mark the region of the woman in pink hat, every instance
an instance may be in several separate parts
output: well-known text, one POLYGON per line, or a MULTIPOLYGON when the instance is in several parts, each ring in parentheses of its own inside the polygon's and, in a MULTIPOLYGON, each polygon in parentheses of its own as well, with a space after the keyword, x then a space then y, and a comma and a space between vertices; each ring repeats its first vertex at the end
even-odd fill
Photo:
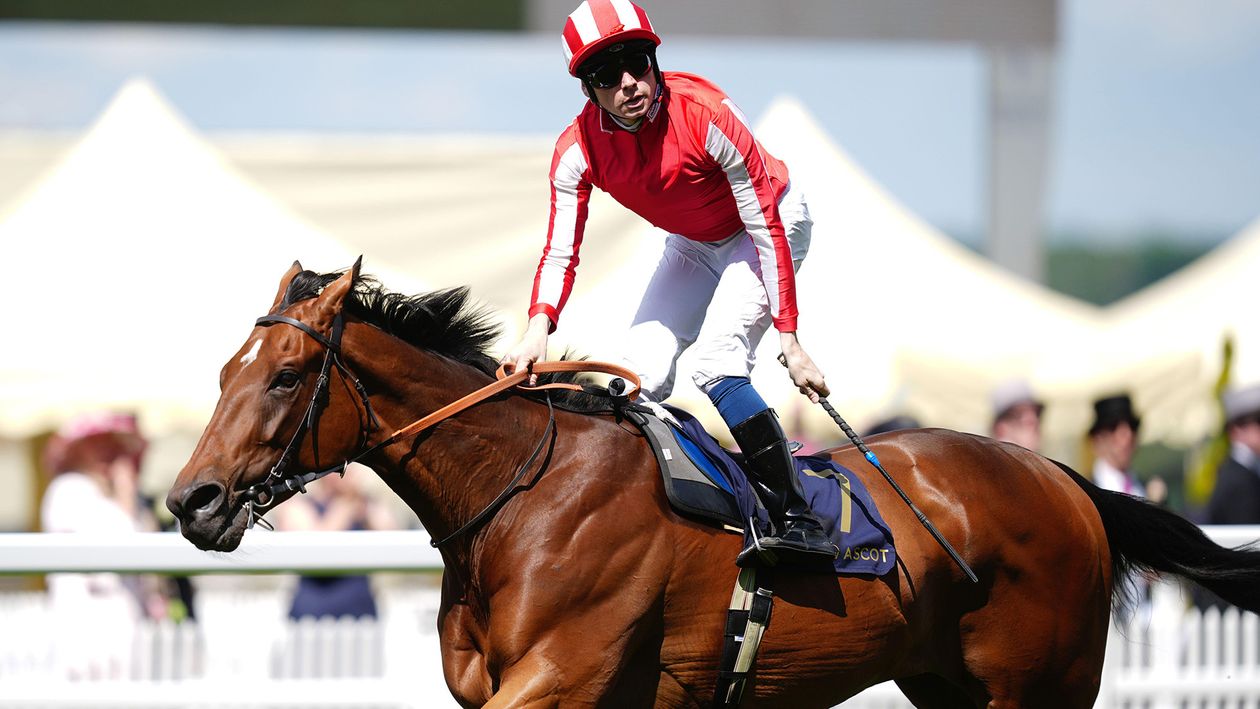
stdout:
MULTIPOLYGON (((44 465, 51 478, 41 502, 41 527, 44 532, 95 534, 132 533, 148 529, 139 503, 138 484, 139 467, 147 442, 139 431, 134 416, 108 412, 81 415, 65 423, 50 439, 44 451, 44 465)), ((77 679, 123 678, 129 670, 131 645, 136 623, 145 611, 159 612, 149 607, 162 602, 161 594, 143 589, 153 582, 133 576, 126 577, 111 573, 52 574, 47 577, 48 590, 56 621, 55 635, 58 661, 69 677, 77 679)))

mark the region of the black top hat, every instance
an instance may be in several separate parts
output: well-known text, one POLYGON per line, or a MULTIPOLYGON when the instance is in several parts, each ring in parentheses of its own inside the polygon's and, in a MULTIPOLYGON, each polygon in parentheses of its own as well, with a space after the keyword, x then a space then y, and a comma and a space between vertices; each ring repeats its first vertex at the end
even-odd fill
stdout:
POLYGON ((1130 397, 1126 394, 1104 397, 1094 402, 1095 419, 1089 430, 1091 436, 1101 431, 1114 429, 1119 423, 1127 422, 1135 432, 1140 427, 1140 419, 1134 412, 1130 397))
POLYGON ((883 433, 907 429, 918 428, 922 425, 917 419, 908 415, 899 414, 879 422, 871 427, 864 435, 868 437, 883 433))

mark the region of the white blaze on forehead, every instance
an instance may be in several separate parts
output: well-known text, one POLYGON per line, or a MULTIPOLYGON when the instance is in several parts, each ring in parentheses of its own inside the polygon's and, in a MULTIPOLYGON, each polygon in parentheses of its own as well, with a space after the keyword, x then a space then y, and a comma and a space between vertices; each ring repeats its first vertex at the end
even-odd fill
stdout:
POLYGON ((261 337, 260 339, 255 340, 253 345, 249 351, 239 360, 243 366, 247 366, 252 363, 256 359, 262 343, 261 337))

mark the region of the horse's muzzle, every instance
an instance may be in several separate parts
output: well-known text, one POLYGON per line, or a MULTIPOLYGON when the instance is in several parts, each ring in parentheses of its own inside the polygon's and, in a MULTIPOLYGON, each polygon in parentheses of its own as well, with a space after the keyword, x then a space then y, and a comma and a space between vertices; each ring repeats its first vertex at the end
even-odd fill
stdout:
POLYGON ((192 484, 171 490, 166 499, 166 506, 179 522, 182 534, 200 549, 225 550, 224 537, 237 535, 226 534, 230 525, 226 488, 221 483, 212 481, 192 484))

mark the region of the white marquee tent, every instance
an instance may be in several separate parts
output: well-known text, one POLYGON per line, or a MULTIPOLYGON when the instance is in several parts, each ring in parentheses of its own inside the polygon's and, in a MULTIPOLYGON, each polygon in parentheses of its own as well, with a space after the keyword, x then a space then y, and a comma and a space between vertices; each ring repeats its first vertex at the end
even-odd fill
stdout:
MULTIPOLYGON (((257 190, 188 127, 146 81, 128 83, 81 141, 0 218, 0 260, 7 272, 2 284, 9 338, 0 359, 0 434, 13 438, 56 427, 66 416, 92 408, 113 407, 137 412, 148 432, 201 431, 217 398, 217 373, 270 304, 279 279, 296 257, 316 271, 349 267, 358 254, 257 190)), ((390 274, 388 281, 421 291, 418 279, 390 274)), ((365 267, 377 272, 384 270, 369 262, 365 267)))
MULTIPOLYGON (((481 136, 376 136, 338 137, 308 136, 234 136, 217 142, 223 153, 264 189, 346 243, 368 254, 380 254, 395 268, 442 287, 468 285, 479 299, 523 322, 535 270, 546 237, 549 215, 549 169, 555 137, 481 136)), ((589 227, 593 247, 584 250, 577 298, 637 247, 647 224, 598 190, 592 197, 589 227)))

